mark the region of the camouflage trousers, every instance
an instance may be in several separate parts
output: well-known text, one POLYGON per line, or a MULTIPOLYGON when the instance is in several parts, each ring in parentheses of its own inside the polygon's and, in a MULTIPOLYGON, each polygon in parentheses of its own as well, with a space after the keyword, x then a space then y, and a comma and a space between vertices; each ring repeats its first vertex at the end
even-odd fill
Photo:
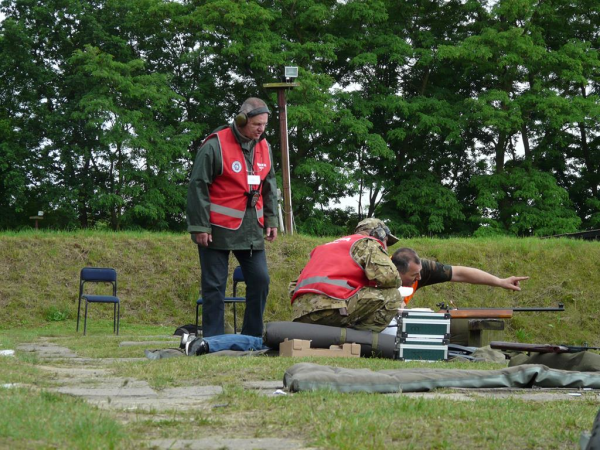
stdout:
POLYGON ((353 296, 346 300, 335 300, 323 295, 311 294, 305 294, 296 298, 293 304, 293 321, 298 322, 331 326, 343 327, 380 332, 389 325, 391 321, 397 314, 403 300, 397 288, 383 289, 368 287, 362 289, 353 296))

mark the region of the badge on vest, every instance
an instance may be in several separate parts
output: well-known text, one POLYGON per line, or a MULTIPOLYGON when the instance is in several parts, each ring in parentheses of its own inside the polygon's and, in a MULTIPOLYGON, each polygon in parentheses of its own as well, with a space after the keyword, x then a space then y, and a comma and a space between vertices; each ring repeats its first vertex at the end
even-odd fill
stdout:
POLYGON ((231 169, 232 167, 233 172, 237 173, 241 172, 242 168, 242 165, 240 161, 234 161, 232 164, 231 169))
POLYGON ((261 181, 260 178, 260 176, 256 175, 248 175, 248 185, 252 186, 253 185, 259 185, 261 181))

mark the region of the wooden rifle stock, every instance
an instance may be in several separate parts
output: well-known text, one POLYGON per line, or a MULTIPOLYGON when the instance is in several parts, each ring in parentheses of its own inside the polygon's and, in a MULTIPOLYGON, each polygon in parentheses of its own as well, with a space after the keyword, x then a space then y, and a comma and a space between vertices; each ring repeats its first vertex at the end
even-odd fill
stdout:
POLYGON ((446 313, 450 314, 451 319, 473 319, 486 318, 509 319, 513 317, 513 309, 450 309, 448 310, 440 310, 441 313, 446 313))

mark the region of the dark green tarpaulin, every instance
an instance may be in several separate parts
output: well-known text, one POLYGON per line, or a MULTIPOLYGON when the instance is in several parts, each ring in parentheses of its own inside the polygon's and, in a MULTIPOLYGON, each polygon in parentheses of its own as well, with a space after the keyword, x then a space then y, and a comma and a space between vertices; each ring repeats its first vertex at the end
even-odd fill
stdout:
POLYGON ((439 388, 529 388, 533 387, 550 388, 589 388, 600 389, 600 372, 583 372, 551 369, 543 365, 522 365, 496 370, 425 369, 405 369, 385 370, 374 372, 367 369, 349 369, 306 363, 299 363, 287 369, 284 376, 284 386, 292 392, 326 389, 342 392, 376 392, 381 393, 430 391, 439 388))
POLYGON ((532 364, 545 365, 551 368, 564 370, 588 372, 600 372, 600 355, 589 351, 582 351, 584 352, 558 354, 554 353, 532 353, 529 355, 524 353, 512 354, 509 363, 509 367, 526 364, 532 364))

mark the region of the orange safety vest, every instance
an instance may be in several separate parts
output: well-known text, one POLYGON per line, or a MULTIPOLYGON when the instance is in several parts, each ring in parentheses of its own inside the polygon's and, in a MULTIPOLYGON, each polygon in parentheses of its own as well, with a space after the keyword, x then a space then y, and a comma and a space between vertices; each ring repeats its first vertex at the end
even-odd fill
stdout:
MULTIPOLYGON (((258 142, 254 148, 254 155, 252 171, 248 170, 247 164, 241 147, 230 128, 226 128, 209 136, 207 140, 215 136, 218 140, 222 159, 221 175, 216 177, 209 187, 210 202, 210 221, 212 225, 234 230, 241 226, 247 206, 248 197, 244 194, 252 189, 261 191, 262 183, 267 176, 271 169, 271 163, 268 145, 265 139, 258 142), (248 177, 251 173, 260 177, 260 185, 248 185, 248 177)), ((263 197, 261 192, 255 207, 259 224, 264 227, 263 197)))
POLYGON ((383 245, 380 241, 374 238, 356 234, 338 239, 332 242, 318 246, 311 252, 310 259, 300 275, 291 302, 295 300, 299 295, 309 293, 326 295, 331 298, 343 300, 347 299, 366 286, 376 286, 376 282, 368 279, 365 274, 364 269, 351 257, 351 251, 354 244, 363 239, 373 239, 383 245))
POLYGON ((404 301, 407 306, 410 300, 411 300, 415 293, 418 288, 418 280, 417 280, 412 284, 413 292, 412 294, 408 296, 403 298, 404 301))

